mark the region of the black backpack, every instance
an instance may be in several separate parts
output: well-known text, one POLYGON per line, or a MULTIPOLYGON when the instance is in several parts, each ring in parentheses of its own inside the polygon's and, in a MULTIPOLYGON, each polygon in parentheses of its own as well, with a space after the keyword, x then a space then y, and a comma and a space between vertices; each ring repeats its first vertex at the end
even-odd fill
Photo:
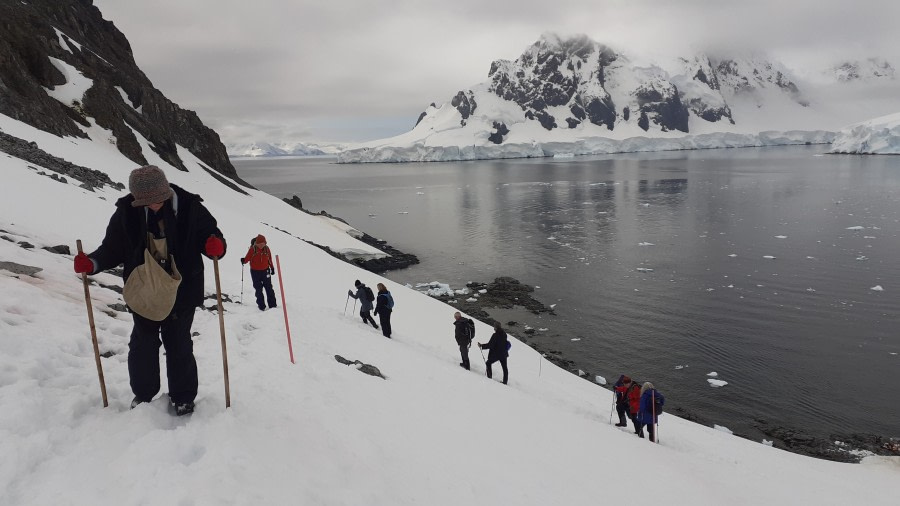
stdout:
POLYGON ((652 398, 654 402, 654 411, 657 416, 663 413, 663 406, 665 401, 664 397, 654 390, 654 395, 652 398))
POLYGON ((475 325, 473 320, 471 319, 467 319, 466 323, 469 331, 469 338, 470 340, 474 340, 475 336, 475 325))
POLYGON ((371 302, 375 300, 375 296, 371 288, 367 286, 364 287, 365 296, 367 301, 371 302))

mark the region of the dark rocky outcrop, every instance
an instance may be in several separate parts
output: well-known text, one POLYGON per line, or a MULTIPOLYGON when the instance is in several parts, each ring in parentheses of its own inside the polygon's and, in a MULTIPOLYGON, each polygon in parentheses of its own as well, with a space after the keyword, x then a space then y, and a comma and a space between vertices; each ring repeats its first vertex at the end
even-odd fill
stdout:
POLYGON ((634 93, 641 112, 641 128, 647 130, 650 122, 659 126, 663 132, 675 130, 688 133, 688 126, 689 116, 687 108, 682 103, 677 88, 674 84, 661 82, 649 82, 639 87, 634 93))
POLYGON ((178 154, 176 145, 181 145, 218 173, 244 186, 230 162, 217 134, 203 124, 194 112, 180 108, 157 90, 136 64, 128 41, 112 22, 106 20, 90 0, 30 0, 0 3, 0 112, 42 130, 61 136, 87 137, 78 125, 88 125, 86 118, 93 118, 98 125, 111 131, 110 139, 122 153, 137 165, 147 164, 146 157, 133 131, 146 138, 159 156, 181 170, 189 170, 178 154), (60 68, 73 67, 93 83, 81 99, 65 105, 44 91, 66 83, 66 78, 60 68))
MULTIPOLYGON (((31 142, 0 132, 0 150, 12 156, 34 164, 38 166, 72 178, 81 182, 81 187, 91 191, 95 188, 100 188, 107 186, 117 189, 124 189, 124 185, 112 181, 105 173, 85 167, 77 165, 52 155, 39 148, 35 142, 31 142)), ((38 168, 29 166, 29 168, 41 172, 38 168)))
POLYGON ((506 136, 509 132, 509 130, 505 123, 494 121, 493 126, 494 130, 489 137, 490 141, 496 144, 501 144, 506 136))
POLYGON ((460 113, 462 117, 461 124, 465 126, 465 121, 473 114, 477 106, 475 101, 473 92, 470 90, 466 92, 461 91, 452 99, 451 106, 455 107, 460 113))

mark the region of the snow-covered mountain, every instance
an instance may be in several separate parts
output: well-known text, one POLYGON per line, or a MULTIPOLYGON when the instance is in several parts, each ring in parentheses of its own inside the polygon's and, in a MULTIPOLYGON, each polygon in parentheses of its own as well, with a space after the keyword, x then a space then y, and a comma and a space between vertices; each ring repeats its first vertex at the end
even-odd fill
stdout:
POLYGON ((832 145, 831 153, 868 154, 891 154, 896 155, 900 154, 900 113, 895 113, 849 126, 837 133, 832 145))
MULTIPOLYGON (((498 60, 491 65, 487 81, 461 91, 441 105, 432 104, 422 112, 413 131, 394 137, 365 143, 343 152, 338 159, 343 162, 438 160, 552 155, 562 153, 586 154, 584 146, 633 139, 682 139, 675 143, 681 146, 700 144, 710 147, 734 145, 734 133, 742 136, 742 145, 764 145, 758 134, 764 131, 810 131, 833 130, 858 119, 830 97, 820 97, 815 88, 806 88, 783 64, 759 54, 726 55, 707 53, 656 62, 615 49, 582 36, 563 38, 546 33, 514 61, 498 60)), ((647 149, 669 149, 670 142, 627 141, 626 145, 639 145, 647 149)), ((797 142, 811 142, 802 135, 773 135, 797 142)))
POLYGON ((896 75, 894 67, 889 62, 882 58, 870 58, 863 60, 844 61, 827 70, 825 74, 841 82, 848 82, 874 80, 894 80, 896 75))
POLYGON ((257 141, 257 142, 227 145, 227 151, 230 157, 266 157, 289 156, 305 156, 334 155, 344 149, 347 145, 337 143, 321 144, 313 143, 291 142, 282 142, 270 143, 257 141))

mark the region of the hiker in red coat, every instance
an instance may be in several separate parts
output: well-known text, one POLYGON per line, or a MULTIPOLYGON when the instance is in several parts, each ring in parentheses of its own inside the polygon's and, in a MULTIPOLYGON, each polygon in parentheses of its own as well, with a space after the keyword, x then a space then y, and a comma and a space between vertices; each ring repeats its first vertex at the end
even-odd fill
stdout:
POLYGON ((271 277, 274 273, 274 267, 272 261, 272 254, 266 243, 266 238, 261 234, 256 237, 246 255, 241 260, 242 264, 250 263, 252 283, 255 290, 257 306, 262 311, 266 310, 266 298, 268 301, 268 308, 273 308, 277 307, 277 302, 271 280, 271 277), (265 300, 263 294, 265 288, 265 300))
POLYGON ((635 432, 639 437, 643 438, 643 424, 639 421, 638 416, 640 406, 641 392, 641 386, 627 377, 628 382, 623 381, 623 385, 625 388, 625 397, 628 403, 629 418, 630 418, 634 426, 635 432))

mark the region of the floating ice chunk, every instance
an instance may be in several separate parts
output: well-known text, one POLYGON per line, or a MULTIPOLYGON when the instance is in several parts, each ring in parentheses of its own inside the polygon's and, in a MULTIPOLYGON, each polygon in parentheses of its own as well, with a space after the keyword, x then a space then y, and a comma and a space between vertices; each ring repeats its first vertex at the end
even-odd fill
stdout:
POLYGON ((598 384, 603 385, 607 384, 607 381, 603 376, 597 375, 595 377, 595 382, 598 384))
POLYGON ((459 301, 455 299, 451 300, 448 300, 448 303, 453 304, 455 304, 459 301))
POLYGON ((564 266, 560 266, 559 269, 565 269, 568 267, 564 266))
POLYGON ((708 382, 711 387, 716 388, 725 386, 729 383, 727 381, 715 379, 709 378, 711 379, 707 379, 708 382))
POLYGON ((648 242, 643 242, 639 243, 639 246, 654 246, 655 244, 648 242))
POLYGON ((733 434, 733 431, 724 426, 718 425, 719 424, 714 424, 713 428, 716 430, 727 433, 728 434, 733 434))
POLYGON ((538 331, 543 332, 550 330, 547 328, 538 328, 538 331))
POLYGON ((876 239, 876 236, 865 236, 862 238, 867 239, 876 239))
POLYGON ((788 237, 784 235, 777 235, 779 236, 775 236, 775 238, 781 239, 785 239, 788 237))
POLYGON ((675 368, 675 370, 681 370, 686 366, 680 365, 676 365, 675 368))
POLYGON ((773 441, 762 439, 762 444, 771 447, 773 447, 773 441))
POLYGON ((552 309, 554 309, 555 308, 557 304, 551 304, 549 307, 552 309))
POLYGON ((378 215, 371 213, 367 215, 370 217, 375 217, 378 215))
POLYGON ((737 254, 730 254, 727 256, 732 258, 737 257, 737 254))
POLYGON ((709 292, 716 290, 713 288, 707 288, 706 291, 709 292))
POLYGON ((718 373, 714 371, 709 373, 708 372, 707 376, 712 377, 718 377, 718 373))
POLYGON ((883 287, 881 285, 877 285, 873 287, 872 286, 871 290, 876 291, 884 291, 883 287))
POLYGON ((641 205, 644 207, 648 207, 651 205, 648 203, 642 203, 641 205))
POLYGON ((868 260, 868 257, 860 255, 856 259, 856 261, 864 261, 868 260))
POLYGON ((468 302, 477 302, 478 300, 478 299, 474 297, 471 297, 465 300, 468 302))
POLYGON ((805 290, 808 292, 816 292, 816 290, 810 287, 805 290))
POLYGON ((546 239, 553 241, 557 239, 556 238, 555 236, 551 236, 546 239))
POLYGON ((774 259, 777 257, 770 255, 764 255, 763 258, 766 259, 774 259))
POLYGON ((806 256, 806 259, 816 259, 815 257, 811 256, 806 256))
POLYGON ((571 341, 576 342, 581 340, 581 338, 571 338, 571 341))
POLYGON ((422 192, 416 192, 417 195, 423 195, 426 193, 422 192))
POLYGON ((583 372, 585 371, 579 369, 577 372, 580 377, 582 377, 586 376, 586 372, 583 372))
POLYGON ((487 293, 487 289, 482 289, 478 291, 479 294, 483 294, 487 293))
POLYGON ((899 354, 896 352, 889 352, 890 355, 894 355, 895 356, 899 354))
POLYGON ((401 211, 397 213, 403 215, 407 215, 410 213, 407 211, 401 211))
POLYGON ((417 186, 417 187, 414 188, 416 189, 421 189, 425 188, 421 186, 417 186))
POLYGON ((636 271, 643 272, 653 272, 653 269, 651 268, 636 268, 636 271))
POLYGON ((850 226, 852 227, 847 227, 846 230, 862 230, 865 228, 862 226, 850 226))
POLYGON ((734 288, 734 286, 735 285, 731 284, 726 287, 728 288, 734 288))

